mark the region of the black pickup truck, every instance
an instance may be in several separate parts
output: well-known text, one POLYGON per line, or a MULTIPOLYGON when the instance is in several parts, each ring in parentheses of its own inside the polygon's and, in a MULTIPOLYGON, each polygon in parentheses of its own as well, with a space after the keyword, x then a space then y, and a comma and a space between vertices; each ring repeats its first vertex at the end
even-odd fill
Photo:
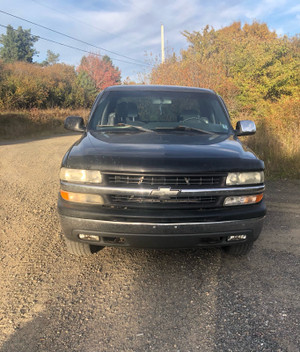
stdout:
POLYGON ((206 89, 170 86, 146 86, 116 86, 105 89, 96 99, 86 127, 81 117, 71 116, 66 119, 65 128, 82 133, 82 137, 68 150, 63 159, 60 174, 61 187, 58 202, 58 209, 68 251, 76 255, 89 255, 106 246, 154 248, 180 248, 218 246, 234 256, 248 253, 261 231, 266 211, 263 195, 264 189, 264 163, 255 156, 253 152, 241 144, 238 137, 255 133, 255 124, 249 120, 239 121, 235 130, 231 125, 227 109, 222 98, 212 91, 206 89))

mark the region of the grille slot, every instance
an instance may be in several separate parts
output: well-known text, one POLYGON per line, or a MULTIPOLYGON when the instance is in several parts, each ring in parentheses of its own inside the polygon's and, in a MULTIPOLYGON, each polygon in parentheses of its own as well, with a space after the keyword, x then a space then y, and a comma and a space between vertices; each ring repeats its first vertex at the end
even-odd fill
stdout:
POLYGON ((137 175, 111 174, 107 174, 107 180, 110 185, 124 185, 157 186, 180 186, 184 187, 195 186, 202 187, 209 186, 213 186, 215 187, 221 185, 223 182, 225 175, 186 175, 188 176, 180 175, 141 175, 143 174, 137 175))
POLYGON ((121 195, 110 195, 111 204, 115 205, 133 207, 141 207, 145 206, 159 208, 157 207, 172 208, 177 208, 179 209, 183 207, 196 208, 202 208, 215 207, 220 197, 212 196, 201 196, 179 197, 175 196, 167 199, 162 199, 158 197, 148 196, 121 195))

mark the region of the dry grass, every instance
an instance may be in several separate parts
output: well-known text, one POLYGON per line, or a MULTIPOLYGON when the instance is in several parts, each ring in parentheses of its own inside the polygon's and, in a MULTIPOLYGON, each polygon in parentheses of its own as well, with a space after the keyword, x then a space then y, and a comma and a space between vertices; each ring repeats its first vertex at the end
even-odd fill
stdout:
MULTIPOLYGON (((256 124, 257 130, 255 136, 245 137, 241 139, 265 162, 266 174, 269 178, 300 178, 300 101, 289 97, 279 103, 275 103, 270 106, 265 107, 265 111, 263 116, 253 117, 248 115, 238 118, 254 120, 256 124)), ((232 123, 234 126, 236 121, 232 123)))
POLYGON ((75 110, 67 109, 57 109, 51 109, 43 110, 35 109, 20 111, 5 111, 0 113, 0 139, 15 139, 27 137, 35 137, 55 134, 68 133, 63 127, 64 120, 67 116, 72 115, 82 116, 86 120, 90 111, 86 109, 79 109, 75 110))
POLYGON ((240 138, 265 162, 265 173, 268 178, 286 178, 300 179, 300 148, 299 150, 300 143, 299 130, 298 131, 298 136, 296 132, 292 130, 286 131, 282 134, 278 134, 274 128, 265 124, 266 123, 257 122, 257 133, 253 136, 240 138))
POLYGON ((278 131, 275 126, 269 126, 265 123, 261 123, 256 124, 258 129, 256 134, 253 138, 248 140, 248 144, 265 162, 266 172, 269 177, 280 178, 288 177, 293 178, 300 178, 300 133, 299 126, 295 129, 287 129, 283 131, 278 131))

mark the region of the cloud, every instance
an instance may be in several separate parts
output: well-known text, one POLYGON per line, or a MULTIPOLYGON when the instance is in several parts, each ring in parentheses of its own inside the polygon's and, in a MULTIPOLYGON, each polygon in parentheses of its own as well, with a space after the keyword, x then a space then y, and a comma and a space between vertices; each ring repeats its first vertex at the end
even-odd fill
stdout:
POLYGON ((297 5, 290 8, 286 11, 285 10, 285 14, 300 14, 300 4, 297 5))

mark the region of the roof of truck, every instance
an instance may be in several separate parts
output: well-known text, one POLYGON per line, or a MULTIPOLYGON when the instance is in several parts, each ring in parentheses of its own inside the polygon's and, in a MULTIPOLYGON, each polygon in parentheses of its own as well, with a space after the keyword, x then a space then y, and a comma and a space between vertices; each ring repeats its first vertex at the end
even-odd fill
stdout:
POLYGON ((112 91, 173 91, 192 92, 199 92, 217 94, 212 90, 203 88, 191 87, 182 86, 160 85, 114 85, 116 86, 111 86, 106 88, 105 90, 112 91))

